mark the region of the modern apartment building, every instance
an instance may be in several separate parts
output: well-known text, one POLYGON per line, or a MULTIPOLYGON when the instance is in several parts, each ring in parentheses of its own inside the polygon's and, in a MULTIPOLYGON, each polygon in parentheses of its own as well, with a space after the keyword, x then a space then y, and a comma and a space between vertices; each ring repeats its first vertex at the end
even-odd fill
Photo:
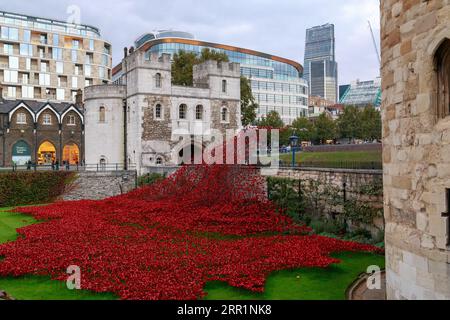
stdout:
POLYGON ((304 63, 304 77, 308 82, 311 96, 319 96, 335 103, 338 101, 338 65, 335 59, 335 45, 334 24, 326 24, 307 29, 306 34, 305 56, 304 63))
POLYGON ((109 83, 111 79, 111 69, 112 61, 110 44, 102 39, 99 29, 86 25, 77 25, 51 19, 28 16, 0 11, 0 84, 3 88, 3 97, 7 99, 20 99, 65 102, 74 102, 77 89, 82 89, 86 86, 109 83))
MULTIPOLYGON (((259 107, 257 114, 260 119, 272 111, 277 111, 286 124, 291 124, 297 117, 308 116, 308 86, 306 81, 302 78, 303 68, 300 63, 284 58, 252 50, 226 45, 195 40, 193 35, 178 31, 159 31, 142 35, 135 43, 135 48, 146 52, 147 58, 154 53, 161 55, 165 53, 172 55, 182 50, 199 54, 205 48, 226 53, 229 58, 230 62, 239 63, 241 67, 241 74, 251 80, 252 90, 259 107)), ((117 83, 121 81, 122 71, 122 63, 113 69, 113 81, 117 83)))

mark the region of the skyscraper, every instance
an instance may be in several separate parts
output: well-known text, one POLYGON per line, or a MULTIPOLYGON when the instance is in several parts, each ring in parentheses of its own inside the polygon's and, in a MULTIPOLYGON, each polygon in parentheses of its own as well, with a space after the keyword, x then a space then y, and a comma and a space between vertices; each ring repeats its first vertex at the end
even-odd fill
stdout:
POLYGON ((305 58, 304 63, 304 78, 309 82, 310 94, 312 96, 318 96, 337 103, 338 97, 338 68, 337 63, 335 60, 335 47, 334 24, 325 24, 325 25, 314 27, 306 30, 305 58))

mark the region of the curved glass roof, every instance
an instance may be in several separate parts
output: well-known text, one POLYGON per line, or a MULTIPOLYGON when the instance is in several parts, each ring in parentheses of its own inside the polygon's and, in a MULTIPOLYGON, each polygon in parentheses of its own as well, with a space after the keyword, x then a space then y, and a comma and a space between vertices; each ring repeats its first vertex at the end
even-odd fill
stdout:
POLYGON ((147 33, 138 38, 135 42, 135 48, 137 49, 147 42, 152 40, 164 38, 178 38, 191 39, 195 39, 194 35, 190 33, 182 31, 166 30, 158 30, 160 31, 156 31, 149 33, 147 33))

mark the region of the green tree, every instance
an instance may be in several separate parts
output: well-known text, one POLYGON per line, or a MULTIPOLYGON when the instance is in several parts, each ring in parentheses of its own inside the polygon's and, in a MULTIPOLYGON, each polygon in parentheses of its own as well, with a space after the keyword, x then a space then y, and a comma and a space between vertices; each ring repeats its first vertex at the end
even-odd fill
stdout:
POLYGON ((313 123, 306 118, 304 117, 300 117, 295 120, 292 124, 292 133, 299 137, 299 141, 310 141, 313 139, 314 135, 314 127, 313 123))
POLYGON ((322 113, 316 121, 315 124, 315 139, 321 143, 325 143, 328 140, 334 140, 336 137, 336 127, 335 122, 331 119, 324 113, 322 113))
POLYGON ((242 76, 240 80, 241 90, 241 108, 242 122, 243 126, 248 126, 246 125, 254 124, 257 116, 256 111, 258 107, 252 92, 250 80, 242 76))
POLYGON ((381 116, 380 112, 373 107, 369 106, 362 110, 360 118, 361 118, 361 139, 368 140, 381 140, 382 136, 382 123, 381 116))
POLYGON ((266 116, 261 119, 257 123, 259 127, 267 127, 275 129, 280 129, 284 127, 284 124, 278 112, 276 111, 270 111, 266 116))
POLYGON ((198 59, 196 54, 191 52, 186 52, 181 50, 173 55, 172 72, 172 82, 174 85, 187 86, 193 86, 193 65, 197 63, 198 59))
POLYGON ((289 134, 288 130, 284 129, 284 124, 278 112, 274 111, 270 111, 266 116, 259 120, 257 122, 258 127, 263 127, 269 129, 268 132, 267 139, 269 145, 270 145, 272 137, 272 135, 270 129, 279 129, 280 131, 279 141, 280 145, 286 144, 286 140, 288 140, 289 134))
POLYGON ((197 60, 197 63, 201 63, 205 62, 209 60, 212 60, 220 62, 229 62, 229 58, 227 54, 223 52, 212 50, 208 48, 204 48, 201 52, 200 56, 197 60))
POLYGON ((338 134, 340 138, 346 138, 350 140, 356 139, 361 137, 361 114, 360 109, 354 106, 346 106, 337 121, 338 134))

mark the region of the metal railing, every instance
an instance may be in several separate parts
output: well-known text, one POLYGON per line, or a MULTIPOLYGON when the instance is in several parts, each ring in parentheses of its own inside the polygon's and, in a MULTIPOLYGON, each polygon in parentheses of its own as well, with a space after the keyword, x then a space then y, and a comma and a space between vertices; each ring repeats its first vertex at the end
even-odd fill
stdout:
POLYGON ((84 171, 101 172, 124 171, 136 171, 136 165, 129 165, 125 167, 124 164, 120 163, 103 164, 97 163, 99 164, 86 164, 82 165, 80 164, 76 165, 70 164, 53 164, 37 165, 33 164, 27 165, 17 165, 9 167, 0 167, 0 173, 5 172, 28 171, 67 171, 80 172, 84 171))
MULTIPOLYGON (((294 168, 310 168, 333 169, 340 169, 363 170, 382 170, 383 168, 382 162, 364 161, 303 161, 296 164, 294 168)), ((291 162, 284 161, 280 161, 280 167, 291 168, 293 167, 291 162)))

